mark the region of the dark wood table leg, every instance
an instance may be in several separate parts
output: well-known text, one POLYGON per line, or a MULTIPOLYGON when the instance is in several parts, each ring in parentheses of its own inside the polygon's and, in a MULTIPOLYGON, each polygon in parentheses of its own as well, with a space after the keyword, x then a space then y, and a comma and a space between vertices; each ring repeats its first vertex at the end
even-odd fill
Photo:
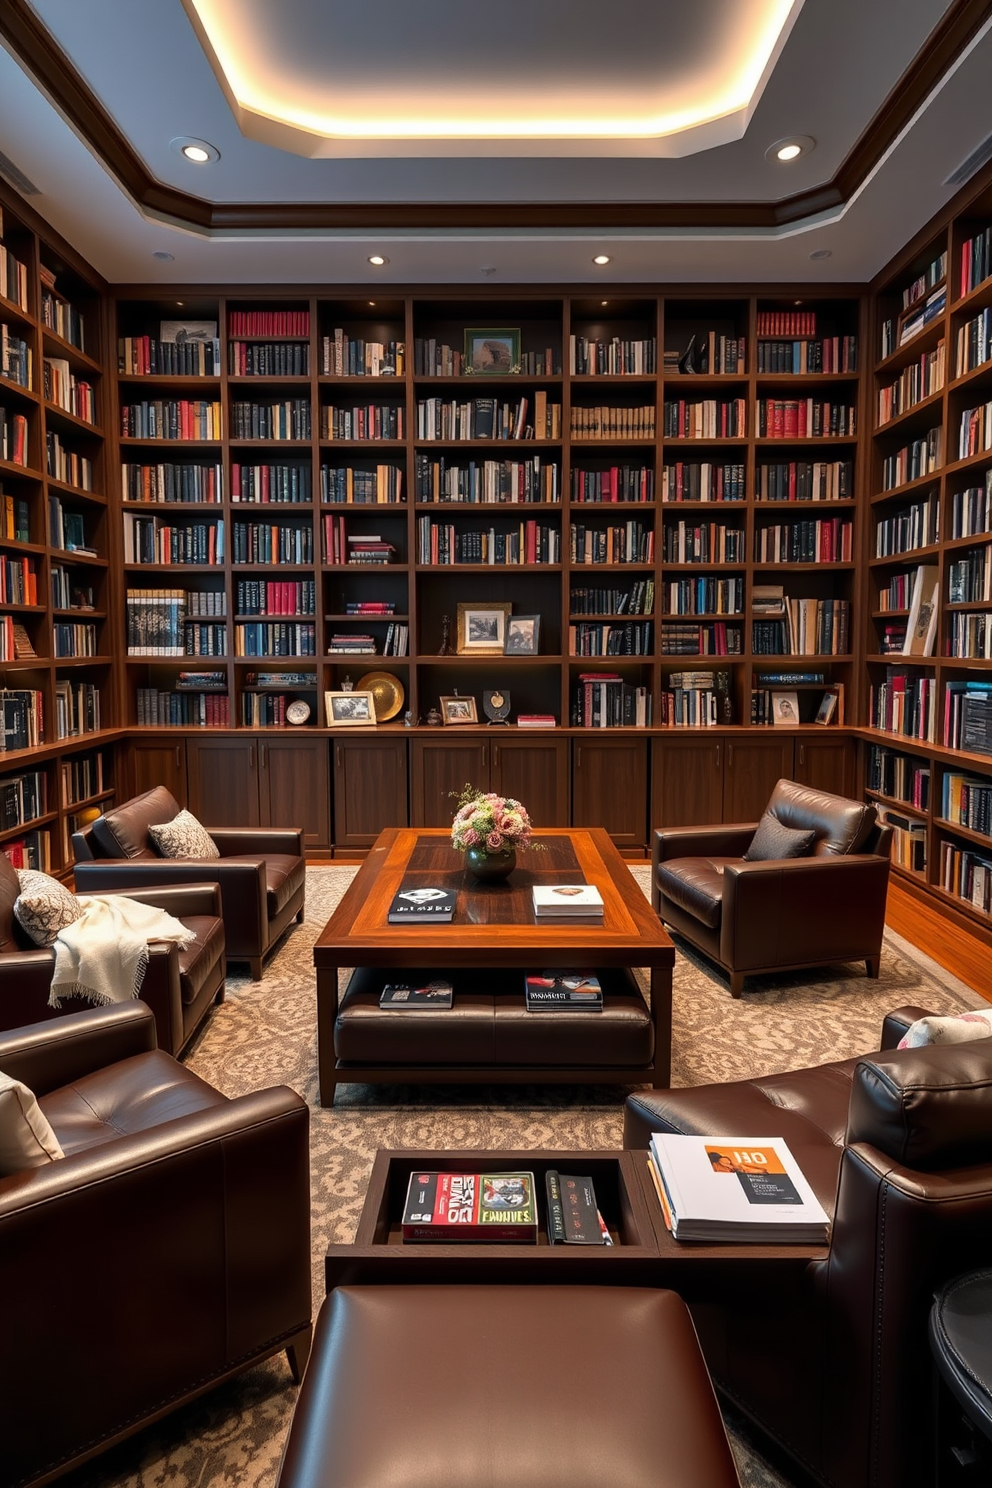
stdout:
POLYGON ((338 968, 322 966, 316 970, 317 1026, 317 1047, 320 1103, 325 1107, 333 1107, 336 1085, 334 1035, 334 1030, 338 1006, 338 968))
POLYGON ((672 1017, 672 1001, 673 985, 672 968, 668 966, 651 967, 650 979, 651 1014, 655 1032, 654 1076, 653 1088, 666 1088, 670 1085, 671 1067, 672 1017))

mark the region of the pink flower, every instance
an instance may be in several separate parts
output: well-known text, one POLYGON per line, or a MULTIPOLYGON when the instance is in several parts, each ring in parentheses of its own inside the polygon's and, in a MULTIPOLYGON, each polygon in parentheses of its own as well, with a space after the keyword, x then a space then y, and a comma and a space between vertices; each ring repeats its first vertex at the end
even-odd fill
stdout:
POLYGON ((487 847, 493 851, 501 851, 504 847, 504 843, 503 839, 498 831, 494 830, 489 832, 485 839, 487 847))
POLYGON ((478 834, 473 827, 468 827, 461 836, 462 845, 467 848, 476 844, 479 841, 478 834))

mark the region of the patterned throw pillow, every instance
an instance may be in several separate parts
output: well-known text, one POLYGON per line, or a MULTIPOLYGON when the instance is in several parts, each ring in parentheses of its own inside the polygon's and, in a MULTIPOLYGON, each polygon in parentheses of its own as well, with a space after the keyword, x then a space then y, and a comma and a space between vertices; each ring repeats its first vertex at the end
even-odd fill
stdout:
POLYGON ((744 860, 750 862, 803 857, 809 853, 815 839, 815 831, 789 828, 785 826, 773 815, 767 812, 762 817, 750 845, 744 855, 744 860))
POLYGON ((149 834, 162 856, 177 859, 219 859, 220 853, 210 834, 189 811, 183 809, 169 823, 149 826, 149 834))
POLYGON ((989 1037, 992 1033, 992 1008, 987 1011, 974 1011, 955 1016, 931 1016, 920 1018, 913 1023, 899 1042, 898 1048, 914 1048, 932 1045, 967 1042, 989 1037))
POLYGON ((59 931, 79 918, 82 911, 77 899, 62 883, 45 873, 37 870, 18 869, 19 893, 13 907, 15 918, 32 941, 38 946, 51 947, 59 931))
POLYGON ((60 1143, 47 1118, 41 1110, 32 1091, 19 1081, 0 1071, 0 1175, 8 1175, 39 1167, 64 1156, 60 1143))

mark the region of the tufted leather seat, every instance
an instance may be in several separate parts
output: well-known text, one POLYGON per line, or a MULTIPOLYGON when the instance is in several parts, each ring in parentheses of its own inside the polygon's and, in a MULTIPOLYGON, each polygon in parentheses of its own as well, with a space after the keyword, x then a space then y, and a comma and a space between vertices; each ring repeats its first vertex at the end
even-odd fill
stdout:
POLYGON ((165 787, 156 787, 108 811, 73 836, 77 891, 97 893, 112 887, 129 892, 139 884, 182 884, 194 879, 218 882, 221 891, 228 960, 246 960, 256 981, 262 976, 262 962, 293 920, 302 920, 305 894, 305 863, 302 829, 210 827, 210 833, 220 852, 220 859, 176 859, 159 856, 148 827, 173 820, 181 808, 165 787))
POLYGON ((745 856, 759 824, 751 823, 657 830, 654 835, 652 862, 652 903, 664 922, 728 972, 732 996, 740 996, 747 975, 863 958, 870 976, 878 975, 889 867, 890 827, 877 825, 875 807, 781 779, 772 794, 765 814, 785 828, 814 833, 808 856, 748 862, 745 856))

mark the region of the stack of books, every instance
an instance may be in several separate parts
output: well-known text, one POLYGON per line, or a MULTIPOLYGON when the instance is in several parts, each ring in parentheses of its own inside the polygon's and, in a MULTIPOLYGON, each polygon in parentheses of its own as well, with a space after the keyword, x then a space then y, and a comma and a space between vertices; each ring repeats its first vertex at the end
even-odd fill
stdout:
POLYGON ((810 1245, 826 1244, 830 1222, 783 1139, 775 1137, 706 1137, 654 1133, 650 1141, 649 1166, 667 1226, 677 1240, 717 1243, 800 1243, 810 1245))

